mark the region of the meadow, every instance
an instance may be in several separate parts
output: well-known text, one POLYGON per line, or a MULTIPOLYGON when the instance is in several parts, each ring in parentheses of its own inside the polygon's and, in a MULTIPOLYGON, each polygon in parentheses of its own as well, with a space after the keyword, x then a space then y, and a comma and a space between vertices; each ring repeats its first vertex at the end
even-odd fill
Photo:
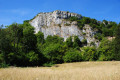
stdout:
POLYGON ((51 67, 17 67, 1 68, 0 71, 0 80, 120 80, 120 61, 102 61, 100 62, 79 62, 71 63, 57 64, 51 67))

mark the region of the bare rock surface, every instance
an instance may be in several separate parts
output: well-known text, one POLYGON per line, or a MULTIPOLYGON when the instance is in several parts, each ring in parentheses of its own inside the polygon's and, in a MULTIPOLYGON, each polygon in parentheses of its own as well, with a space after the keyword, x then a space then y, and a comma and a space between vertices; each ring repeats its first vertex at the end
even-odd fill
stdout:
POLYGON ((37 33, 39 31, 43 32, 44 34, 45 39, 48 35, 57 35, 64 38, 64 42, 68 37, 73 36, 78 36, 81 41, 84 39, 86 39, 88 43, 89 46, 91 42, 95 42, 95 46, 96 44, 98 47, 99 43, 96 39, 95 41, 94 34, 95 33, 90 26, 86 24, 87 25, 85 25, 83 30, 80 30, 77 25, 77 22, 75 21, 72 22, 67 20, 66 19, 73 16, 76 17, 78 17, 80 20, 82 17, 82 16, 78 14, 74 13, 71 13, 66 11, 62 11, 56 10, 56 11, 45 13, 40 13, 33 19, 29 22, 34 28, 35 26, 35 33, 37 33), (84 32, 87 35, 83 35, 84 32))

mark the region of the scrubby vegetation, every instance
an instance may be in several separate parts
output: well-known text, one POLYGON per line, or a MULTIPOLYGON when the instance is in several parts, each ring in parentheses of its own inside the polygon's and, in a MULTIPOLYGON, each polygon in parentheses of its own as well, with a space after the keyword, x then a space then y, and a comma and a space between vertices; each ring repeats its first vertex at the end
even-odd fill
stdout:
POLYGON ((80 19, 76 17, 71 17, 66 20, 74 21, 77 21, 77 24, 80 29, 84 29, 83 28, 85 24, 89 24, 93 29, 94 30, 98 33, 95 35, 95 37, 96 39, 101 40, 102 40, 103 37, 111 36, 112 38, 114 35, 117 24, 116 22, 109 21, 103 20, 102 22, 95 20, 97 19, 92 19, 88 17, 82 17, 82 19, 80 19))
POLYGON ((94 45, 94 42, 91 43, 92 47, 89 46, 85 47, 86 46, 83 46, 87 44, 87 40, 85 39, 81 41, 79 40, 78 36, 73 36, 69 37, 64 43, 64 39, 60 37, 56 36, 48 36, 45 40, 44 38, 44 34, 41 32, 36 33, 38 34, 34 34, 34 28, 27 22, 29 21, 24 21, 24 23, 23 24, 19 24, 15 23, 4 28, 0 27, 0 67, 13 66, 49 66, 53 64, 60 63, 69 62, 88 61, 97 61, 97 60, 101 61, 116 60, 120 60, 120 32, 119 34, 120 28, 120 24, 116 24, 115 22, 109 22, 105 20, 101 21, 103 22, 98 22, 97 20, 88 18, 89 17, 84 17, 81 19, 79 19, 75 17, 71 17, 67 20, 73 21, 77 21, 78 22, 78 26, 81 30, 84 26, 84 24, 89 24, 95 30, 97 30, 97 32, 94 37, 99 40, 101 41, 100 45, 97 49, 94 45), (107 39, 108 36, 114 37, 116 38, 111 41, 107 39))

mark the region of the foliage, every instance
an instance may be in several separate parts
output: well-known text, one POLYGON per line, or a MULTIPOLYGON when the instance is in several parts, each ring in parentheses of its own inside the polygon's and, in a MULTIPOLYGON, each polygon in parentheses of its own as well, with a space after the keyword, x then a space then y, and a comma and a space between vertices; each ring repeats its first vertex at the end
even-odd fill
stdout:
POLYGON ((82 61, 82 59, 80 51, 79 51, 75 49, 71 49, 66 52, 65 53, 64 57, 63 58, 64 62, 75 62, 82 61))
POLYGON ((98 33, 93 36, 100 41, 102 40, 103 36, 101 33, 98 33))
POLYGON ((37 39, 34 33, 34 28, 28 23, 24 23, 23 26, 24 26, 23 31, 23 41, 22 39, 23 50, 24 52, 28 52, 32 50, 35 50, 36 49, 37 39))
MULTIPOLYGON (((91 42, 91 46, 93 47, 87 46, 87 40, 85 39, 84 38, 81 42, 80 39, 79 40, 78 36, 71 36, 66 39, 66 41, 64 41, 64 39, 56 35, 52 36, 50 35, 46 37, 48 38, 44 38, 44 34, 41 32, 39 32, 35 34, 34 29, 34 27, 29 24, 29 20, 24 21, 24 23, 22 24, 13 23, 5 28, 4 29, 2 24, 0 27, 0 67, 15 66, 42 66, 40 65, 47 66, 51 66, 56 63, 70 62, 85 61, 94 61, 98 60, 102 61, 115 60, 120 60, 120 32, 119 34, 120 28, 120 24, 118 25, 117 23, 109 21, 103 20, 102 22, 98 22, 96 19, 92 19, 88 17, 76 18, 78 17, 71 17, 66 20, 75 21, 76 21, 79 28, 82 30, 85 24, 89 24, 95 32, 95 33, 94 37, 100 41, 100 44, 98 48, 97 47, 95 48, 94 42, 91 42), (104 37, 111 37, 116 38, 111 41, 104 37), (86 46, 88 47, 83 47, 86 46)), ((84 33, 83 33, 84 35, 86 34, 84 33)))
POLYGON ((83 45, 86 45, 87 44, 87 40, 85 39, 84 39, 81 41, 83 45))
POLYGON ((45 42, 49 44, 54 43, 63 43, 63 38, 59 37, 55 35, 54 36, 48 35, 45 41, 45 42))
POLYGON ((70 37, 66 39, 66 45, 69 47, 73 47, 73 43, 71 35, 70 37))
POLYGON ((48 60, 48 62, 57 63, 61 63, 62 62, 62 58, 63 54, 61 51, 62 47, 61 44, 57 43, 59 44, 51 44, 49 45, 45 48, 43 53, 48 60))
POLYGON ((96 49, 93 47, 85 47, 81 48, 82 52, 81 52, 83 60, 86 61, 94 61, 98 59, 98 55, 96 53, 96 49))
POLYGON ((74 47, 75 48, 79 47, 78 48, 82 46, 82 44, 79 38, 77 37, 79 36, 74 36, 73 48, 74 47))
POLYGON ((75 17, 71 16, 73 17, 68 18, 68 20, 73 21, 75 21, 79 19, 80 18, 75 17))
POLYGON ((107 39, 105 37, 101 42, 101 43, 97 51, 97 53, 99 57, 99 59, 97 60, 104 61, 113 60, 114 59, 113 48, 113 43, 107 39))
POLYGON ((42 65, 45 67, 51 67, 55 64, 51 62, 50 63, 46 63, 42 65))
POLYGON ((37 39, 37 43, 40 44, 41 43, 42 45, 45 41, 44 38, 44 34, 43 33, 39 31, 36 35, 37 39))
POLYGON ((115 56, 114 55, 115 59, 116 60, 120 60, 120 24, 119 24, 116 29, 115 36, 114 45, 113 43, 114 48, 114 52, 115 56))

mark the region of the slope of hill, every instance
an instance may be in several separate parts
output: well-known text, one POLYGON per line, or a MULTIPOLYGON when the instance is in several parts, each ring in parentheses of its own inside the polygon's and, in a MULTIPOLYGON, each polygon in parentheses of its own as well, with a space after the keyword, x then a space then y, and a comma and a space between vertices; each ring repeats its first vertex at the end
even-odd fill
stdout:
POLYGON ((101 34, 103 30, 104 34, 103 35, 109 36, 113 36, 112 34, 114 30, 113 24, 114 25, 117 23, 106 21, 105 19, 103 22, 97 21, 97 20, 82 16, 80 14, 72 13, 71 13, 67 11, 62 11, 56 10, 56 11, 44 13, 40 13, 28 22, 35 28, 35 32, 38 33, 40 30, 43 33, 45 38, 47 38, 48 35, 56 35, 60 37, 64 38, 64 41, 71 36, 78 36, 78 37, 80 40, 81 41, 85 39, 86 39, 89 46, 94 42, 95 45, 98 46, 99 46, 99 45, 101 38, 102 34, 101 34), (109 29, 109 28, 111 29, 106 31, 106 29, 109 29), (104 27, 104 29, 101 28, 104 27))
POLYGON ((120 49, 119 45, 120 41, 119 34, 119 29, 120 25, 115 22, 103 20, 101 22, 91 18, 82 16, 78 14, 62 11, 58 11, 57 9, 57 11, 46 13, 40 13, 36 16, 33 19, 24 21, 23 24, 19 24, 15 23, 10 25, 5 28, 1 28, 2 26, 0 28, 0 67, 5 67, 9 65, 12 66, 50 66, 54 64, 69 62, 92 61, 103 61, 120 60, 119 55, 120 55, 119 51, 120 49))

